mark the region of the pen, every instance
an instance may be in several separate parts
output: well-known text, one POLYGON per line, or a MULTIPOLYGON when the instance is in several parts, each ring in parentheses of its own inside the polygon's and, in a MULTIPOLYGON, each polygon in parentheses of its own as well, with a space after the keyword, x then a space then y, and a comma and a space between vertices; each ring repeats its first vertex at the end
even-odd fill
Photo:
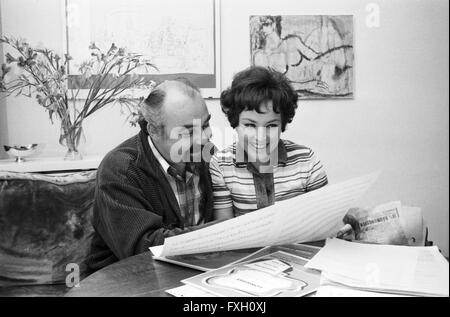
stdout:
POLYGON ((341 238, 347 234, 353 229, 351 225, 349 224, 345 224, 344 227, 341 228, 338 232, 336 236, 337 238, 341 238))

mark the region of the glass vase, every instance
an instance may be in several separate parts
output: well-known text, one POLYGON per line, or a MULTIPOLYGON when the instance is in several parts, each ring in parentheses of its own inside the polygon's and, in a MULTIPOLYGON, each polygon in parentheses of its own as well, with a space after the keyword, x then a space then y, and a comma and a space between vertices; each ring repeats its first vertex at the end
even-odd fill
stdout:
POLYGON ((79 147, 80 147, 81 141, 85 141, 85 137, 83 131, 82 124, 80 123, 75 125, 71 125, 62 123, 61 127, 60 144, 67 147, 67 151, 64 157, 64 160, 80 160, 83 158, 79 147))

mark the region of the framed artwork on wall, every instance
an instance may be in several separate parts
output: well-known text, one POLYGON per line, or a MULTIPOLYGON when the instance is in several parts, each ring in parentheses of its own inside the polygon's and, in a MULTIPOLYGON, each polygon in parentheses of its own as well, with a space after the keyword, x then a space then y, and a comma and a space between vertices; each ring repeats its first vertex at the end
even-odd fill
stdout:
POLYGON ((318 99, 353 98, 354 90, 354 74, 353 69, 354 65, 353 44, 353 15, 291 15, 281 16, 259 15, 250 17, 250 37, 251 65, 258 65, 274 69, 283 73, 287 76, 298 93, 301 99, 318 99))
POLYGON ((65 14, 66 18, 66 48, 68 53, 73 59, 70 63, 69 72, 71 79, 70 84, 75 86, 78 81, 73 79, 80 75, 77 68, 90 54, 88 47, 92 43, 106 51, 114 42, 117 47, 126 47, 128 51, 141 54, 148 59, 157 67, 158 71, 152 69, 148 71, 142 70, 137 75, 159 82, 179 77, 187 78, 201 89, 204 98, 218 98, 220 93, 220 0, 201 0, 189 1, 167 0, 154 0, 150 1, 142 0, 66 0, 65 14))

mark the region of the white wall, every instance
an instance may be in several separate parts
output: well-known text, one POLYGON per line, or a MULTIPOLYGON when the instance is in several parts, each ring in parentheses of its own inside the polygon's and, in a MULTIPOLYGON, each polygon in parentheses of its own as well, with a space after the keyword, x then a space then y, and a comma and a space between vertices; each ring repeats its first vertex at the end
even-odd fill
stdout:
MULTIPOLYGON (((430 229, 430 238, 448 255, 449 227, 449 177, 449 134, 448 13, 448 0, 390 0, 380 1, 346 0, 222 0, 221 44, 222 48, 222 87, 228 86, 234 73, 249 65, 249 49, 248 18, 254 14, 334 14, 354 14, 355 94, 354 100, 317 101, 301 101, 297 116, 284 137, 312 147, 326 165, 330 181, 334 183, 375 170, 382 170, 380 178, 362 200, 361 205, 369 206, 393 200, 401 200, 404 204, 421 207, 430 229), (368 13, 365 8, 371 2, 380 6, 380 28, 368 28, 365 21, 368 13)), ((1 0, 1 14, 3 34, 26 37, 32 43, 42 43, 55 49, 62 50, 63 27, 62 0, 1 0)), ((42 155, 63 155, 64 149, 58 145, 58 125, 50 126, 46 113, 32 100, 20 98, 6 100, 6 113, 0 103, 0 141, 10 143, 46 143, 42 155)), ((104 153, 137 131, 127 125, 116 107, 99 112, 85 123, 87 138, 85 150, 88 154, 104 153)), ((213 118, 212 125, 221 132, 228 126, 217 100, 207 100, 213 118)), ((214 139, 220 146, 223 140, 214 139)))
MULTIPOLYGON (((7 130, 2 127, 5 127, 7 123, 6 116, 6 101, 2 98, 0 98, 0 148, 0 158, 2 158, 2 154, 1 149, 4 149, 1 145, 6 144, 7 144, 8 140, 8 137, 7 130)), ((0 46, 0 59, 1 63, 3 61, 2 56, 3 58, 3 48, 1 44, 0 46)), ((1 6, 1 2, 0 4, 0 20, 1 22, 2 11, 1 6)), ((0 23, 0 34, 4 34, 2 32, 2 23, 0 23)))

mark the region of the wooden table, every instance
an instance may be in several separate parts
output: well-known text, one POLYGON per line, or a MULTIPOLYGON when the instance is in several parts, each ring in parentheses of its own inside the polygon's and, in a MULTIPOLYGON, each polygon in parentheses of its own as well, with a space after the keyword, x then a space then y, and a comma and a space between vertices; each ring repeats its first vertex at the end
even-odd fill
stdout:
POLYGON ((201 271, 191 269, 159 261, 153 260, 149 251, 135 256, 130 257, 106 267, 92 274, 80 282, 80 286, 72 288, 65 296, 71 297, 102 296, 149 296, 153 297, 171 296, 164 291, 182 285, 181 280, 201 273, 201 271))
MULTIPOLYGON (((81 281, 80 286, 69 289, 64 285, 40 286, 27 286, 4 288, 0 288, 0 296, 56 296, 81 297, 124 296, 171 297, 164 291, 182 285, 181 280, 188 278, 201 273, 201 271, 199 271, 164 262, 153 260, 150 252, 146 252, 135 256, 130 257, 106 267, 92 274, 81 281)), ((322 246, 323 242, 309 243, 318 246, 322 246)))
MULTIPOLYGON (((146 296, 165 297, 172 296, 164 291, 184 284, 179 281, 203 273, 200 271, 164 262, 153 260, 150 252, 146 252, 138 255, 127 258, 104 268, 92 274, 80 282, 80 286, 72 289, 65 296, 146 296)), ((315 246, 324 246, 324 240, 306 243, 315 246)))

